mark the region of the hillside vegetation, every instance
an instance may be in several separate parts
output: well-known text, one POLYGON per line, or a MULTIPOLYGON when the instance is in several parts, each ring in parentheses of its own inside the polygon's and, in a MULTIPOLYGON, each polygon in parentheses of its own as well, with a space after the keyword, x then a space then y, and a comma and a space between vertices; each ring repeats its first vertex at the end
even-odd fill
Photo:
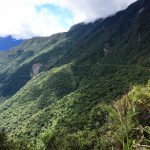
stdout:
POLYGON ((86 24, 82 23, 74 26, 67 32, 58 34, 43 38, 38 37, 26 41, 21 45, 9 51, 0 53, 0 121, 1 140, 0 149, 17 150, 23 149, 46 150, 113 150, 149 149, 150 120, 149 116, 150 112, 150 85, 149 81, 150 77, 150 0, 139 0, 131 5, 125 10, 119 12, 113 16, 104 19, 100 19, 92 23, 86 24))

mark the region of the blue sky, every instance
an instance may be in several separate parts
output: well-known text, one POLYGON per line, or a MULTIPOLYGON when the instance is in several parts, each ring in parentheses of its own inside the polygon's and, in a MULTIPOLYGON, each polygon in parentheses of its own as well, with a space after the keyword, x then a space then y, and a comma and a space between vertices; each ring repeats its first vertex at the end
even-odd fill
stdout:
POLYGON ((47 9, 48 10, 56 16, 59 16, 60 17, 59 21, 62 26, 67 29, 71 28, 70 27, 70 24, 66 22, 65 18, 66 19, 68 19, 72 20, 73 19, 73 15, 71 11, 66 8, 62 8, 51 4, 42 4, 44 5, 40 5, 36 6, 36 10, 39 12, 40 12, 44 9, 47 9))
POLYGON ((49 36, 56 33, 60 32, 64 32, 68 31, 71 26, 80 22, 86 22, 84 23, 92 22, 99 18, 104 18, 115 13, 120 10, 124 9, 130 4, 137 0, 0 0, 0 17, 1 21, 0 26, 0 37, 4 37, 10 35, 17 39, 26 39, 31 38, 37 36, 49 36))

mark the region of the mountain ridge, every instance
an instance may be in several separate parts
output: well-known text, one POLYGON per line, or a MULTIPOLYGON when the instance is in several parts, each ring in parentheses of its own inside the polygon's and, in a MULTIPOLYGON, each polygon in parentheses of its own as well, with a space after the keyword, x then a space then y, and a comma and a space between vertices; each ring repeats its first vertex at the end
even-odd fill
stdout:
POLYGON ((14 39, 10 36, 6 36, 8 37, 0 37, 0 51, 6 51, 21 44, 22 44, 24 40, 18 40, 14 39))
MULTIPOLYGON (((148 119, 144 118, 141 114, 146 115, 143 110, 148 111, 149 88, 146 86, 150 77, 150 20, 149 16, 150 12, 150 0, 140 0, 131 5, 127 9, 105 19, 100 19, 93 23, 85 24, 81 23, 73 27, 67 32, 54 35, 50 37, 42 38, 35 38, 28 40, 20 46, 11 51, 4 53, 0 53, 0 57, 7 58, 0 61, 0 93, 1 97, 0 110, 0 120, 4 120, 0 125, 0 129, 5 131, 10 137, 16 140, 21 139, 27 142, 33 149, 46 149, 63 150, 70 149, 74 150, 81 149, 85 150, 112 149, 112 147, 122 149, 123 145, 127 143, 122 144, 119 139, 117 142, 115 134, 127 139, 127 137, 119 134, 121 132, 117 115, 112 103, 118 103, 117 107, 122 109, 125 101, 131 109, 127 109, 128 113, 132 112, 132 108, 130 105, 130 98, 133 103, 136 112, 140 111, 140 116, 136 116, 136 121, 134 123, 129 121, 134 127, 129 129, 130 133, 127 133, 131 138, 133 148, 134 142, 147 145, 147 137, 140 133, 140 137, 144 136, 145 141, 140 142, 133 129, 143 125, 143 131, 148 124, 148 119), (111 122, 111 117, 115 119, 111 122), (109 134, 112 139, 109 139, 109 134), (115 127, 110 126, 114 124, 115 127)), ((124 114, 124 120, 126 120, 127 114, 124 114)))

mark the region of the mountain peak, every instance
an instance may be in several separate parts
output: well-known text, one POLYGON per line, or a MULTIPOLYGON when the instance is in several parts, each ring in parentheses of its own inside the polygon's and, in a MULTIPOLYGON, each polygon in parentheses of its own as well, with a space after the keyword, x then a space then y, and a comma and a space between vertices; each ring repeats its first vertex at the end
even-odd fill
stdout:
POLYGON ((22 44, 24 40, 18 40, 11 37, 13 36, 7 36, 5 37, 0 37, 0 51, 3 51, 8 50, 12 48, 21 44, 21 42, 22 44))

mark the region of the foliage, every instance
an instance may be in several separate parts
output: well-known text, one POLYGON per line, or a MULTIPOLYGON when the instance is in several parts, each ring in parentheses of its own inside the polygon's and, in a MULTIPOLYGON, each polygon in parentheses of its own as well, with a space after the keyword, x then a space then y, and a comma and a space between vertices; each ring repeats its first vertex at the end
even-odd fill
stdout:
POLYGON ((82 23, 75 26, 69 31, 44 38, 34 38, 26 41, 23 45, 5 53, 0 53, 0 121, 1 119, 0 128, 8 134, 8 140, 4 138, 4 142, 8 143, 13 139, 15 149, 24 149, 19 147, 22 146, 29 149, 41 150, 45 149, 64 150, 108 150, 116 149, 121 150, 137 149, 141 147, 149 148, 149 106, 150 96, 149 85, 145 86, 150 77, 150 72, 149 68, 150 62, 150 44, 149 23, 150 1, 142 0, 133 4, 125 10, 105 19, 100 19, 93 23, 86 24, 82 23), (39 63, 41 67, 38 74, 33 77, 33 65, 39 63), (144 5, 144 9, 142 13, 138 13, 144 5))
POLYGON ((124 150, 137 149, 141 147, 146 148, 144 149, 149 149, 149 127, 147 126, 149 122, 149 116, 147 113, 147 118, 143 118, 142 114, 150 110, 149 107, 150 89, 146 86, 135 86, 129 93, 125 95, 122 99, 115 101, 113 105, 109 105, 104 103, 100 103, 94 108, 90 111, 89 118, 89 123, 84 129, 76 131, 70 131, 67 127, 63 128, 62 127, 63 122, 61 122, 61 127, 60 125, 54 129, 49 129, 44 132, 41 137, 43 140, 47 148, 45 149, 51 149, 53 146, 53 149, 70 149, 74 150, 81 149, 89 149, 93 150, 101 149, 105 150, 113 149, 124 150), (140 120, 144 120, 148 123, 144 125, 140 120), (144 106, 148 109, 138 109, 144 106))

